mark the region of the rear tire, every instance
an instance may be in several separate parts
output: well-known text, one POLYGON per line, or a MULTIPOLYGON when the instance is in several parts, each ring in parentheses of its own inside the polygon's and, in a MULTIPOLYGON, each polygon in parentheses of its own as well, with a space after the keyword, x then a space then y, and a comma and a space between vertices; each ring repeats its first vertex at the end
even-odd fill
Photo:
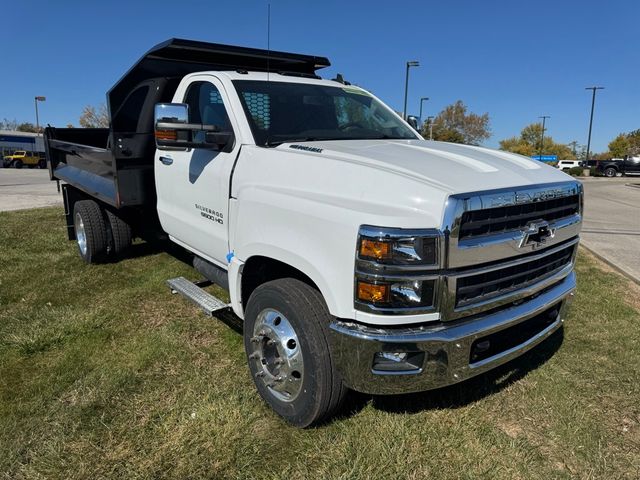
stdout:
POLYGON ((348 391, 336 370, 329 345, 329 324, 332 318, 320 293, 302 281, 290 278, 284 278, 262 284, 252 293, 247 305, 244 327, 244 340, 250 372, 259 393, 272 409, 290 423, 298 427, 308 427, 332 416, 340 406, 348 391))
POLYGON ((607 177, 614 177, 617 175, 617 171, 616 169, 612 167, 609 167, 605 169, 604 174, 607 177))
POLYGON ((76 239, 80 255, 86 263, 91 264, 102 263, 106 261, 108 250, 108 234, 104 215, 99 205, 94 200, 83 200, 75 203, 74 208, 74 223, 76 239))
POLYGON ((130 246, 132 239, 132 235, 130 226, 118 216, 110 211, 106 210, 107 227, 110 232, 110 239, 111 253, 118 259, 122 257, 130 246))
POLYGON ((46 160, 42 159, 38 162, 38 167, 41 169, 46 169, 47 167, 47 165, 46 160))
POLYGON ((16 160, 14 163, 14 168, 19 169, 21 169, 23 166, 23 162, 20 160, 16 160))

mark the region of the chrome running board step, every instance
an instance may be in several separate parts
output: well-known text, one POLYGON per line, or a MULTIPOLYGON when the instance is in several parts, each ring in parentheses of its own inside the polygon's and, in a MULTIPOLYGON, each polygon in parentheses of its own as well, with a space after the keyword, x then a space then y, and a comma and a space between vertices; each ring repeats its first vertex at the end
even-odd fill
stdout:
MULTIPOLYGON (((207 315, 212 316, 216 313, 230 308, 230 304, 226 303, 205 291, 201 288, 197 284, 188 280, 183 277, 179 277, 167 280, 167 284, 170 288, 172 293, 178 293, 200 307, 207 315)), ((204 284, 210 284, 209 281, 204 284)))

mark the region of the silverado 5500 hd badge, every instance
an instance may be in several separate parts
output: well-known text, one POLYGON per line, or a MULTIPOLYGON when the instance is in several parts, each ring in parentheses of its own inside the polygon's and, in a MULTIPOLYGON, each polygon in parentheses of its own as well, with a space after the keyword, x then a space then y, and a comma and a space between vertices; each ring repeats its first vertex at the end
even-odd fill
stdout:
POLYGON ((201 216, 210 220, 216 222, 220 224, 224 224, 223 218, 223 214, 207 207, 195 203, 195 208, 200 211, 201 216))

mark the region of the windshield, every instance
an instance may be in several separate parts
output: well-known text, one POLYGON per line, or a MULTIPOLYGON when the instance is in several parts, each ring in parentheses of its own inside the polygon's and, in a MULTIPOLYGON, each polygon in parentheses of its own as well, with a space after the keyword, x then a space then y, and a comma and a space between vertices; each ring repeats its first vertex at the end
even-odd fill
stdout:
POLYGON ((287 142, 298 142, 318 140, 375 139, 417 139, 417 135, 409 126, 394 115, 388 108, 361 89, 349 86, 337 87, 309 84, 242 80, 233 82, 238 92, 249 121, 257 145, 274 146, 287 142))

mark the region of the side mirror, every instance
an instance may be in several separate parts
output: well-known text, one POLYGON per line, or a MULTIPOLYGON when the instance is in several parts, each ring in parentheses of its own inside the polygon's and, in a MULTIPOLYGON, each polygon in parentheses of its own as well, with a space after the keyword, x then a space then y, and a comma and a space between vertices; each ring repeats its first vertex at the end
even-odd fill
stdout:
POLYGON ((160 103, 155 106, 154 118, 156 147, 160 149, 189 148, 205 148, 222 150, 233 142, 234 136, 232 132, 221 132, 218 126, 188 123, 189 111, 187 104, 175 103, 160 103))
POLYGON ((414 116, 408 116, 407 118, 407 122, 414 130, 419 131, 418 124, 418 118, 414 116))
POLYGON ((189 108, 188 104, 170 103, 160 103, 155 105, 155 120, 156 124, 159 122, 165 123, 182 124, 187 124, 188 120, 189 108))

